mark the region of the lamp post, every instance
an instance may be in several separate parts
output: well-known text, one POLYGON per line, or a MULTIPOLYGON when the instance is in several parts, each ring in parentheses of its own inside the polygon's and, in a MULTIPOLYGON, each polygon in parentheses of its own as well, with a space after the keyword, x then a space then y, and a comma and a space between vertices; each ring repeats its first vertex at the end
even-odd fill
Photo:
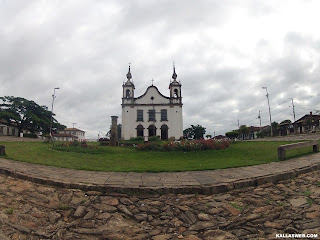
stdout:
POLYGON ((60 89, 59 87, 55 88, 54 87, 54 92, 52 96, 52 105, 51 114, 50 129, 50 138, 52 141, 52 129, 53 117, 53 113, 54 99, 56 98, 55 94, 55 90, 60 89))
POLYGON ((269 101, 269 95, 267 89, 267 87, 262 87, 262 89, 266 89, 267 96, 266 94, 266 96, 268 100, 269 113, 270 121, 271 133, 271 137, 273 137, 273 131, 272 126, 271 113, 269 101))

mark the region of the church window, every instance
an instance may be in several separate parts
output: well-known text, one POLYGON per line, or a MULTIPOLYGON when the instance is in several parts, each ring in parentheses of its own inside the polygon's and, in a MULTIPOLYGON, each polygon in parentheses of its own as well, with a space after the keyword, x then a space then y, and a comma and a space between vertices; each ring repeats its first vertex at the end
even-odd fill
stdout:
POLYGON ((167 109, 161 109, 161 121, 167 121, 167 109))
POLYGON ((178 98, 178 89, 174 89, 174 98, 178 98))
POLYGON ((149 112, 149 121, 156 121, 155 115, 155 111, 156 110, 153 109, 149 110, 148 114, 149 112))
POLYGON ((129 89, 127 89, 126 92, 126 98, 130 98, 130 94, 131 94, 129 89))
POLYGON ((137 110, 137 121, 143 121, 143 110, 137 110))

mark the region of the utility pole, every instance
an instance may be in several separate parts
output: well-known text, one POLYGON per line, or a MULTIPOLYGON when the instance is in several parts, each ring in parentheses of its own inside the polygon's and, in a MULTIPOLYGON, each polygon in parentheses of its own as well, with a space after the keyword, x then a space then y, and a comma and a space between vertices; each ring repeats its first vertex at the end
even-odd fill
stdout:
POLYGON ((267 87, 262 87, 262 89, 266 89, 266 94, 267 92, 266 96, 268 101, 269 112, 270 122, 271 133, 271 137, 273 137, 273 131, 272 126, 271 113, 269 99, 269 95, 267 89, 267 87))
POLYGON ((54 88, 54 92, 52 96, 52 105, 51 114, 50 129, 50 140, 54 139, 52 137, 52 130, 53 116, 54 99, 56 98, 55 94, 55 90, 57 89, 61 89, 58 87, 56 88, 54 88))
POLYGON ((292 103, 293 110, 294 122, 296 121, 295 118, 295 110, 294 105, 293 98, 289 98, 292 102, 292 103))
POLYGON ((73 130, 75 125, 76 124, 78 123, 76 123, 72 123, 73 125, 73 130))
POLYGON ((296 124, 295 123, 296 119, 295 116, 295 110, 294 105, 293 98, 289 98, 292 102, 292 106, 294 119, 293 125, 294 129, 294 132, 297 133, 296 128, 296 124))
POLYGON ((260 134, 261 132, 261 117, 260 113, 261 111, 259 109, 259 113, 258 118, 260 122, 260 134))
POLYGON ((239 119, 238 120, 238 128, 240 128, 239 119))

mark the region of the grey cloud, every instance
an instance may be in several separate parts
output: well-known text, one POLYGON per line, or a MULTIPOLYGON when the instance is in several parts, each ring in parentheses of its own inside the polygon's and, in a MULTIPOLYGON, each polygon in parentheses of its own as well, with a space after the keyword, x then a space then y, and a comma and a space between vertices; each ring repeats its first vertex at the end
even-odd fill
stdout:
POLYGON ((182 85, 184 120, 184 127, 199 123, 207 128, 208 133, 222 134, 237 127, 234 123, 239 119, 241 124, 258 125, 257 114, 261 109, 263 117, 263 124, 268 124, 267 100, 262 86, 268 86, 274 121, 280 121, 293 116, 288 104, 278 105, 290 97, 297 99, 297 110, 308 113, 310 109, 320 108, 318 95, 319 55, 320 40, 317 36, 290 30, 282 41, 284 47, 281 54, 277 53, 267 36, 256 36, 257 44, 253 47, 254 57, 250 56, 240 47, 226 45, 220 37, 211 33, 211 29, 223 29, 233 15, 244 9, 253 20, 263 17, 268 17, 277 12, 277 1, 268 2, 260 1, 170 1, 166 0, 160 1, 30 1, 26 2, 13 0, 0 2, 0 77, 1 82, 0 95, 15 95, 34 100, 42 105, 51 106, 53 87, 60 87, 55 102, 55 111, 57 119, 70 127, 74 121, 86 131, 88 137, 96 137, 99 131, 108 131, 111 115, 118 115, 121 123, 121 108, 122 84, 125 80, 129 61, 136 87, 135 96, 143 94, 154 78, 154 83, 164 95, 169 96, 168 87, 172 73, 172 62, 175 61, 177 73, 182 85), (249 64, 245 66, 233 66, 223 62, 225 53, 242 63, 245 59, 249 64), (302 50, 312 52, 314 59, 307 59, 300 54, 302 50), (310 87, 316 94, 309 99, 305 86, 310 87), (307 99, 310 103, 304 103, 302 99, 307 99))

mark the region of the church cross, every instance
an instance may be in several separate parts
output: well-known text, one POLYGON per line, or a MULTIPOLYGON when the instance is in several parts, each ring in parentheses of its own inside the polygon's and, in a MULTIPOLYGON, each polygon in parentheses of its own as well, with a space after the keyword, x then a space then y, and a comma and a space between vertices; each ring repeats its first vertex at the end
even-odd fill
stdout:
POLYGON ((151 82, 152 80, 152 85, 153 87, 153 82, 156 81, 152 78, 151 82))

